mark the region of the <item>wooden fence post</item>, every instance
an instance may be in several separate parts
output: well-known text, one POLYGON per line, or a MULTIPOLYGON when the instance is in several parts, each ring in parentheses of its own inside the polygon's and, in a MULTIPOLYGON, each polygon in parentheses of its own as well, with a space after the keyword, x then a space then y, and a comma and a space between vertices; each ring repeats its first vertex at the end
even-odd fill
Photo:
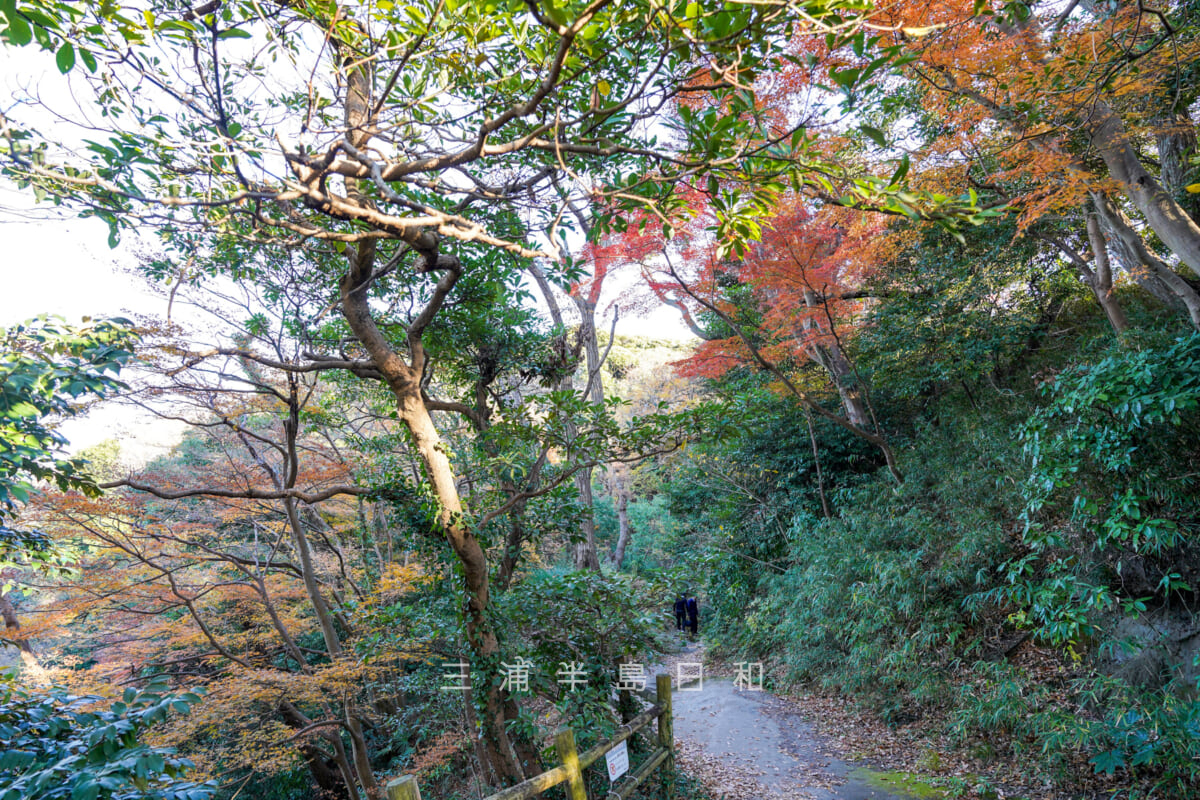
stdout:
POLYGON ((656 680, 657 704, 663 708, 662 713, 658 720, 658 740, 659 746, 667 750, 667 757, 663 765, 662 775, 664 795, 668 800, 674 799, 674 771, 675 767, 672 704, 672 680, 670 674, 658 674, 656 680))
POLYGON ((386 789, 387 800, 421 800, 421 794, 415 777, 411 775, 406 775, 388 782, 386 789))
POLYGON ((564 728, 557 732, 555 738, 555 745, 558 758, 567 771, 567 794, 568 800, 588 800, 587 790, 583 778, 573 730, 569 728, 564 728))

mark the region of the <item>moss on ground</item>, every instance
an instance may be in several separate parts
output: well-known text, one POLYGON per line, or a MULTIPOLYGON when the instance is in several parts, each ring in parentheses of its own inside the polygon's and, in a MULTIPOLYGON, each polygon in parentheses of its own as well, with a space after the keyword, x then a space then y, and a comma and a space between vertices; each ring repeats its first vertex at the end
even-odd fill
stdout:
POLYGON ((880 771, 865 767, 859 767, 850 773, 850 777, 867 784, 871 787, 898 794, 906 795, 917 800, 941 800, 948 796, 945 790, 938 788, 913 773, 880 771))

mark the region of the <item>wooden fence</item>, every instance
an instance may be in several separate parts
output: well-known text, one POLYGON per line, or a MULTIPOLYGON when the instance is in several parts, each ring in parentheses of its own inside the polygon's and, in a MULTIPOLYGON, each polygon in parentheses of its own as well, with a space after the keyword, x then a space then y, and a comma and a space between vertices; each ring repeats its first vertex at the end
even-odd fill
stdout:
MULTIPOLYGON (((608 751, 657 719, 657 746, 640 766, 613 783, 604 800, 625 800, 659 768, 665 766, 662 777, 666 797, 670 800, 674 797, 674 745, 671 676, 657 675, 656 692, 653 705, 623 725, 615 737, 582 753, 577 750, 573 731, 568 728, 561 729, 555 736, 556 753, 560 766, 490 796, 485 800, 528 800, 555 786, 565 783, 568 800, 589 800, 582 773, 584 769, 603 758, 608 751)), ((404 776, 387 784, 387 800, 421 800, 421 794, 414 776, 404 776)))

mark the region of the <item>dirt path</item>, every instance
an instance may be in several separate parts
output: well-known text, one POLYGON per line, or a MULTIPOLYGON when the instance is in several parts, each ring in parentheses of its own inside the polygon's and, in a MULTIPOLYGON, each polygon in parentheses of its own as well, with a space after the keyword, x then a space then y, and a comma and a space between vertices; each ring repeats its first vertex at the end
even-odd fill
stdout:
MULTIPOLYGON (((731 676, 718 675, 678 685, 673 695, 675 730, 681 767, 705 781, 715 797, 730 800, 923 800, 942 794, 929 786, 888 773, 877 772, 862 764, 848 762, 834 755, 833 746, 791 704, 767 692, 736 688, 731 676)), ((693 644, 660 669, 678 677, 678 662, 702 663, 703 649, 693 644)), ((684 677, 695 674, 695 668, 684 668, 684 677)))

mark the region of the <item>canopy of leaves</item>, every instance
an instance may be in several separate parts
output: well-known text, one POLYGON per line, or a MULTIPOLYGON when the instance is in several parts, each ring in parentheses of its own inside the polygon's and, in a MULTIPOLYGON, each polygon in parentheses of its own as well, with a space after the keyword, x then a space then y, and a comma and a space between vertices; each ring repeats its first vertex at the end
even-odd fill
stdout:
POLYGON ((116 376, 132 355, 133 334, 127 319, 86 321, 82 326, 72 326, 59 319, 43 317, 0 330, 0 567, 25 560, 46 561, 52 558, 47 540, 35 532, 14 530, 3 523, 12 520, 38 481, 51 482, 63 491, 71 489, 94 495, 100 493, 83 460, 61 455, 66 441, 54 428, 56 422, 82 412, 85 400, 100 398, 124 386, 116 376))

